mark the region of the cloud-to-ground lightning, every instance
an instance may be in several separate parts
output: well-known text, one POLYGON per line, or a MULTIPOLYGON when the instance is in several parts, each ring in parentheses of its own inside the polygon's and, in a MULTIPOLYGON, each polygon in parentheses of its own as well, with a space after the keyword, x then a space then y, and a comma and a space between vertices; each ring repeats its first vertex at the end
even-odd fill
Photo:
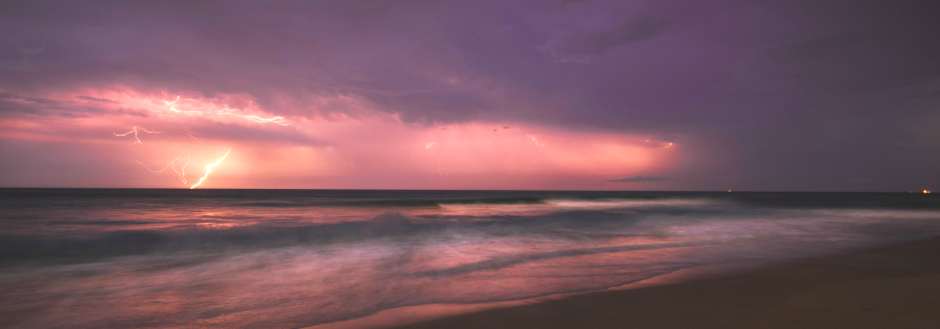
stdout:
MULTIPOLYGON (((437 162, 437 167, 439 174, 439 178, 443 180, 443 176, 441 167, 441 163, 439 158, 436 154, 435 157, 435 158, 437 162)), ((426 149, 430 149, 431 147, 437 143, 437 141, 434 141, 426 144, 426 149)))
POLYGON ((135 161, 139 164, 145 167, 148 171, 156 173, 161 173, 165 171, 170 168, 172 168, 173 172, 177 174, 181 180, 181 182, 184 184, 188 183, 185 177, 185 168, 189 165, 190 161, 190 156, 186 152, 186 162, 178 170, 175 166, 175 163, 183 158, 183 154, 170 161, 163 169, 159 170, 154 170, 145 164, 139 161, 135 161))
POLYGON ((441 164, 439 158, 440 157, 435 156, 435 157, 437 161, 438 168, 439 174, 439 179, 443 179, 443 176, 441 168, 441 164))
POLYGON ((201 184, 208 176, 211 172, 213 168, 217 166, 225 159, 232 149, 230 148, 219 160, 214 163, 210 164, 206 166, 206 172, 203 177, 201 177, 197 183, 190 187, 190 189, 193 189, 201 184))
POLYGON ((141 130, 147 133, 154 134, 158 134, 163 132, 155 132, 146 130, 146 129, 135 126, 132 130, 122 134, 114 133, 114 137, 123 137, 132 134, 138 144, 142 143, 138 135, 138 130, 141 130))
POLYGON ((187 180, 185 178, 185 167, 189 165, 190 161, 190 158, 187 153, 186 165, 185 163, 178 172, 175 167, 174 162, 171 162, 171 166, 173 169, 179 176, 183 184, 187 184, 187 180))
POLYGON ((331 146, 327 148, 331 153, 345 165, 350 166, 354 166, 354 162, 353 164, 352 159, 351 157, 349 162, 345 160, 336 153, 335 149, 331 146))
POLYGON ((526 136, 532 140, 536 145, 541 146, 545 146, 545 144, 543 143, 539 143, 539 141, 537 139, 538 135, 535 135, 535 136, 527 134, 526 136))

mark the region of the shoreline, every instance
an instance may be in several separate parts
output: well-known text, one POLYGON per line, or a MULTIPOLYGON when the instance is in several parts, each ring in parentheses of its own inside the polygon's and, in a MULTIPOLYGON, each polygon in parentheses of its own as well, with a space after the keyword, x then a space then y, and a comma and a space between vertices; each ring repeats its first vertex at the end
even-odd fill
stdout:
POLYGON ((312 328, 573 328, 623 328, 777 328, 930 328, 940 322, 940 281, 940 237, 881 246, 832 256, 825 256, 758 266, 740 265, 739 269, 691 269, 679 270, 705 271, 694 275, 675 272, 605 290, 555 295, 530 299, 473 305, 426 305, 387 310, 362 318, 319 325, 312 328))
POLYGON ((766 262, 754 261, 745 261, 732 263, 705 265, 680 269, 675 271, 636 281, 597 290, 559 293, 535 297, 501 301, 466 304, 456 304, 450 303, 413 305, 387 309, 362 317, 303 327, 307 329, 376 329, 395 328, 423 323, 449 317, 476 313, 489 310, 543 303, 577 296, 602 292, 626 290, 681 283, 688 281, 717 276, 742 270, 769 266, 766 262))

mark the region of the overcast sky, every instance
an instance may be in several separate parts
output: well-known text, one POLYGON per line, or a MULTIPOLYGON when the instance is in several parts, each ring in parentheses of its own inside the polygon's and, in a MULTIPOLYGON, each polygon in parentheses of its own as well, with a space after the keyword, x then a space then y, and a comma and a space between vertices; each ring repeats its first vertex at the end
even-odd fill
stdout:
POLYGON ((199 188, 591 189, 666 190, 898 191, 940 188, 940 21, 935 1, 866 1, 852 0, 766 1, 508 1, 316 1, 84 2, 4 1, 0 6, 0 186, 73 187, 191 187, 216 163, 199 188))

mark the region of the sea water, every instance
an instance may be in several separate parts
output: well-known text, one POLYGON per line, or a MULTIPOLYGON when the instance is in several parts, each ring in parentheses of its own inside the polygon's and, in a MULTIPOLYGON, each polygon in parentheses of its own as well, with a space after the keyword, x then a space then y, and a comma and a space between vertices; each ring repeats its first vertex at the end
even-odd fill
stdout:
POLYGON ((385 310, 421 305, 490 303, 610 288, 696 267, 740 263, 770 263, 940 235, 940 198, 915 193, 808 193, 455 191, 258 190, 44 189, 0 189, 0 327, 37 328, 164 327, 302 327, 364 317, 385 310))

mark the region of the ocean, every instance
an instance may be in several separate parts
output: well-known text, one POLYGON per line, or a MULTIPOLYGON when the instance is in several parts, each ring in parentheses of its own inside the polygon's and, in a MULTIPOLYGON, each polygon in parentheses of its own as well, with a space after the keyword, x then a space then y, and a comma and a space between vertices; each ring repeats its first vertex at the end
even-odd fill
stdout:
POLYGON ((765 264, 825 255, 940 235, 940 197, 916 193, 612 192, 543 191, 254 190, 95 189, 0 189, 0 327, 35 328, 165 327, 296 328, 365 317, 384 310, 434 304, 472 305, 614 288, 686 269, 733 264, 765 264))

